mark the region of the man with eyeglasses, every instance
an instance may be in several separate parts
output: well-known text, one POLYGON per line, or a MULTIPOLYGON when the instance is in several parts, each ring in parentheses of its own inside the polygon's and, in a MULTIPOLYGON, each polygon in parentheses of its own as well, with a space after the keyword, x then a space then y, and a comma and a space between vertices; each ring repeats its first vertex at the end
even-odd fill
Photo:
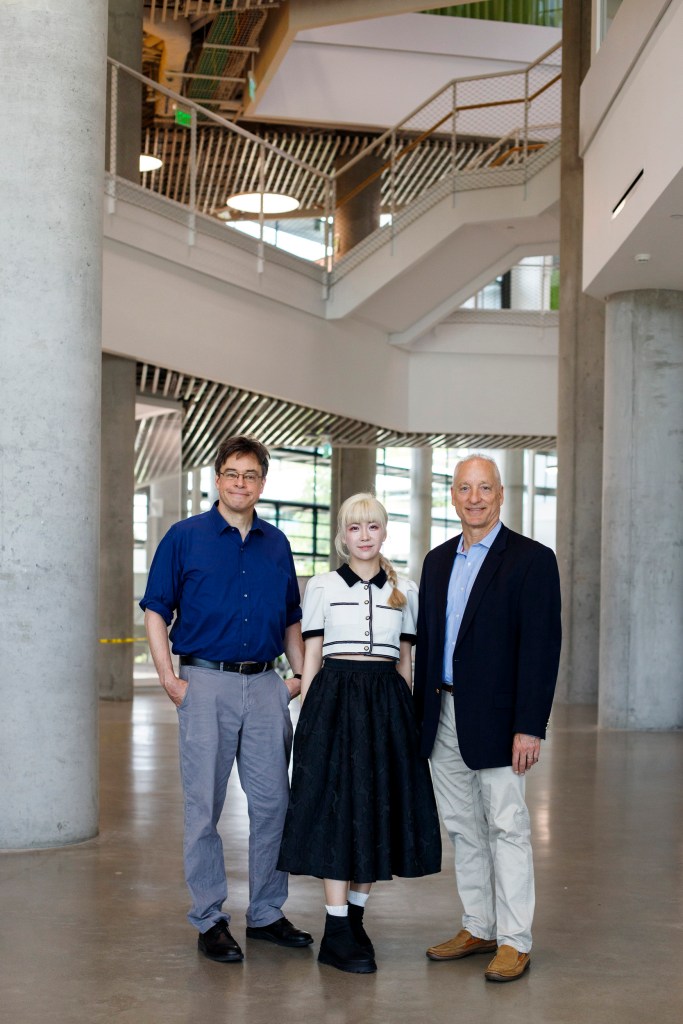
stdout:
POLYGON ((287 704, 299 691, 303 657, 300 598, 290 544, 282 532, 256 515, 255 506, 263 491, 269 463, 269 451, 255 438, 237 435, 220 444, 215 461, 217 500, 209 511, 174 524, 162 540, 151 565, 146 592, 141 602, 150 648, 161 685, 178 709, 181 776, 185 803, 184 872, 193 903, 187 918, 199 930, 198 949, 210 959, 226 963, 243 961, 243 952, 229 930, 230 916, 222 908, 228 892, 222 843, 217 827, 224 804, 228 779, 235 759, 247 801, 250 824, 247 937, 291 947, 305 947, 313 941, 309 933, 296 929, 282 913, 288 890, 288 876, 276 868, 289 791, 288 770, 293 728, 287 704), (273 661, 284 651, 293 670, 293 678, 284 682, 273 668, 273 661), (180 661, 179 675, 174 673, 167 629, 171 622, 170 645, 180 661))

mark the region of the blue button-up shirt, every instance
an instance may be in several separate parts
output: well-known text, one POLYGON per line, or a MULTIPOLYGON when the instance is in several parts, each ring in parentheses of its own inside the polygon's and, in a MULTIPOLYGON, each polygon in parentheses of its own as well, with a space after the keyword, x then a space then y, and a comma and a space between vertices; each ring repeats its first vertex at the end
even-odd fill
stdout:
POLYGON ((146 591, 140 606, 160 614, 169 626, 173 620, 170 636, 173 653, 220 661, 270 661, 283 653, 285 629, 301 619, 300 597, 290 545, 283 532, 255 515, 246 539, 220 515, 216 503, 209 511, 174 524, 162 540, 151 565, 146 591))
POLYGON ((451 686, 453 682, 453 655, 465 609, 476 577, 490 548, 501 529, 502 524, 500 520, 493 529, 479 542, 473 545, 465 553, 461 535, 449 582, 446 615, 446 633, 444 649, 443 680, 451 686))

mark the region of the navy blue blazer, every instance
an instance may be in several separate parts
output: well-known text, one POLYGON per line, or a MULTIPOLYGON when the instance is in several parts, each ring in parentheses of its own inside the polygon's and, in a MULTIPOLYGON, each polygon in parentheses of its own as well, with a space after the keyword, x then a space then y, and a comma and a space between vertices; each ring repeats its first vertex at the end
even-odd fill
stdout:
MULTIPOLYGON (((513 734, 519 732, 545 738, 558 670, 561 640, 559 572, 553 550, 502 526, 481 566, 467 603, 453 656, 453 694, 458 741, 464 762, 473 770, 510 765, 513 734)), ((425 558, 420 585, 414 689, 415 710, 421 727, 421 755, 429 757, 435 739, 440 713, 448 586, 460 536, 433 549, 425 558)))

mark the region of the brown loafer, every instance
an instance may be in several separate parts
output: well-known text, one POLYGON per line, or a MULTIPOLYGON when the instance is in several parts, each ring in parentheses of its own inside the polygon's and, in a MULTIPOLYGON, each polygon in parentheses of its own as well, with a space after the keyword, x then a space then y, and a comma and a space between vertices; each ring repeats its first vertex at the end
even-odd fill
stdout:
POLYGON ((489 964, 485 972, 486 979, 495 982, 506 982, 518 979, 530 967, 530 956, 526 953, 519 952, 511 946, 504 944, 499 947, 496 955, 489 964))
POLYGON ((426 952, 426 956, 435 961, 447 961, 461 958, 478 953, 489 953, 496 950, 497 945, 496 940, 486 940, 473 936, 467 929, 462 929, 456 936, 438 945, 429 948, 426 952))

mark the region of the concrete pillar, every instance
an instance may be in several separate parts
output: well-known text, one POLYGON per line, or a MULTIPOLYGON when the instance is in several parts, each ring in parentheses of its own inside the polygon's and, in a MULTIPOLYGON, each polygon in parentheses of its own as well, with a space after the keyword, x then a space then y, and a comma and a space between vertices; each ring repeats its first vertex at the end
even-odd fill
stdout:
POLYGON ((681 542, 681 512, 683 497, 683 291, 642 291, 612 295, 607 304, 605 380, 605 457, 604 462, 599 724, 604 727, 635 729, 683 728, 683 546, 681 542))
POLYGON ((192 486, 191 497, 192 505, 190 515, 196 515, 200 513, 201 509, 202 490, 201 487, 201 468, 197 467, 192 472, 192 486))
POLYGON ((3 140, 0 149, 0 345, 3 408, 0 420, 0 512, 2 555, 0 605, 3 639, 0 661, 0 779, 0 848, 35 848, 74 843, 96 835, 98 811, 97 704, 96 679, 100 429, 101 306, 105 66, 107 9, 105 0, 76 5, 63 0, 28 0, 0 6, 0 38, 4 42, 0 76, 3 99, 3 140))
POLYGON ((170 527, 185 517, 181 505, 183 488, 181 475, 179 471, 177 474, 152 482, 149 489, 148 536, 147 543, 149 564, 161 540, 170 527))
POLYGON ((411 487, 410 496, 410 534, 409 577, 417 583, 420 578, 424 558, 431 547, 431 533, 433 498, 432 447, 426 446, 412 449, 411 487))
MULTIPOLYGON (((140 83, 128 75, 121 73, 118 77, 117 104, 116 174, 139 184, 139 162, 141 139, 142 96, 140 83)), ((107 55, 140 73, 142 69, 142 48, 143 0, 108 0, 108 26, 107 55)), ((111 171, 110 156, 110 78, 108 74, 106 134, 106 168, 111 171)))
POLYGON ((523 532, 524 465, 524 449, 510 449, 505 452, 503 467, 501 467, 504 486, 504 505, 502 511, 502 517, 507 527, 519 533, 523 532))
POLYGON ((535 511, 536 493, 535 470, 535 462, 536 452, 528 449, 525 453, 525 473, 527 482, 525 507, 523 520, 524 524, 524 533, 527 537, 534 538, 535 534, 535 511))
POLYGON ((135 420, 136 366, 134 361, 104 354, 102 358, 102 399, 100 539, 98 690, 101 699, 131 700, 133 695, 133 663, 134 659, 133 632, 133 523, 135 420))
POLYGON ((339 559, 334 548, 334 540, 336 533, 338 512, 342 502, 352 494, 369 491, 374 493, 376 472, 376 448, 352 448, 333 446, 331 464, 330 536, 330 565, 333 570, 339 565, 339 559))
MULTIPOLYGON (((381 179, 379 172, 383 162, 379 157, 371 154, 361 159, 347 171, 337 176, 335 223, 335 249, 337 256, 342 256, 380 226, 381 179)), ((344 159, 341 163, 348 162, 344 159)))
POLYGON ((557 694, 559 700, 570 703, 593 703, 597 702, 600 587, 600 544, 604 354, 604 304, 582 293, 583 164, 579 156, 579 88, 590 62, 591 0, 579 0, 564 6, 563 19, 561 195, 560 204, 560 311, 559 344, 557 550, 563 593, 563 646, 557 694))

